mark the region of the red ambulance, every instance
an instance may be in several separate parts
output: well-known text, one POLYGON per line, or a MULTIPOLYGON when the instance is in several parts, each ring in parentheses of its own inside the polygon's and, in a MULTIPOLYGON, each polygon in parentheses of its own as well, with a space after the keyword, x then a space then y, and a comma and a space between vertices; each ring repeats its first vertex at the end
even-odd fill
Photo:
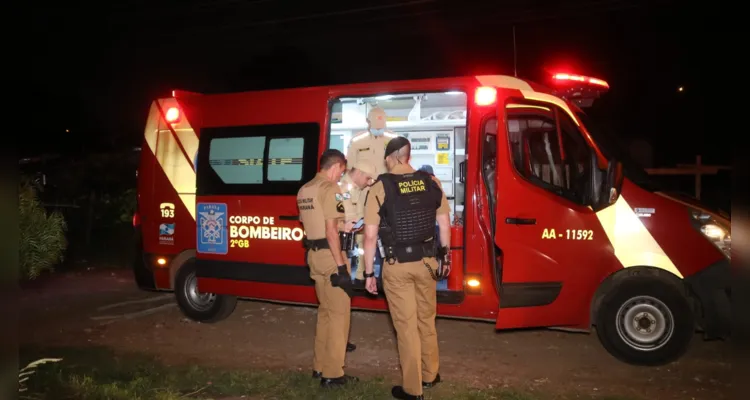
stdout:
MULTIPOLYGON (((453 270, 439 287, 437 312, 442 317, 489 321, 498 329, 544 327, 580 331, 595 330, 603 346, 616 358, 635 365, 657 365, 676 360, 684 353, 697 330, 707 339, 729 337, 730 221, 695 201, 652 189, 642 171, 624 162, 619 149, 608 144, 607 135, 583 111, 610 88, 604 80, 573 74, 555 74, 543 85, 508 76, 474 76, 206 95, 178 91, 152 102, 147 120, 138 177, 138 208, 134 221, 139 253, 134 268, 137 285, 146 290, 173 290, 184 315, 197 321, 216 322, 231 315, 239 297, 311 305, 318 304, 301 245, 304 232, 298 218, 296 194, 301 185, 316 174, 319 153, 328 148, 347 149, 353 137, 367 130, 365 116, 375 105, 386 110, 388 130, 411 139, 413 168, 429 165, 440 180, 451 205, 453 270)), ((352 298, 353 309, 387 310, 386 300, 363 294, 352 298)))

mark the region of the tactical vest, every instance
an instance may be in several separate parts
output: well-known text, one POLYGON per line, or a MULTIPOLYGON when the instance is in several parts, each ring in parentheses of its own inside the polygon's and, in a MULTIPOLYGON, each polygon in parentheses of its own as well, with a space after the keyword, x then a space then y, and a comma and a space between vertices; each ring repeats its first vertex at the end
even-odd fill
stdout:
POLYGON ((436 220, 436 213, 442 199, 442 192, 430 174, 422 171, 400 175, 387 173, 379 176, 379 180, 383 183, 386 200, 380 210, 381 223, 379 232, 386 254, 385 258, 401 262, 410 262, 420 260, 425 257, 434 257, 436 253, 435 228, 436 220))

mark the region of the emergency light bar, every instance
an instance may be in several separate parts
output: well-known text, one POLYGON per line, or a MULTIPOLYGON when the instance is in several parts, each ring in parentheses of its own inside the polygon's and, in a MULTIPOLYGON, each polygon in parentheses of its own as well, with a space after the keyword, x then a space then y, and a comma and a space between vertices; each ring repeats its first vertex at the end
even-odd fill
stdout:
POLYGON ((564 73, 557 73, 552 76, 553 85, 557 90, 557 95, 570 101, 583 108, 590 107, 599 96, 609 90, 609 84, 604 80, 592 77, 580 75, 564 73))
POLYGON ((609 85, 606 81, 596 78, 578 75, 574 75, 561 73, 553 75, 553 79, 560 82, 566 82, 564 81, 587 83, 593 85, 600 86, 608 89, 609 85))

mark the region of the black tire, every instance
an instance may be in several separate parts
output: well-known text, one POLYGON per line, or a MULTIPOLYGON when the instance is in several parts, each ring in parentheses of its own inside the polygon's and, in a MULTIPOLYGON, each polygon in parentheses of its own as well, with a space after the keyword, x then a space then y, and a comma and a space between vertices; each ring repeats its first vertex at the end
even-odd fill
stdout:
POLYGON ((673 285, 649 278, 628 278, 615 286, 604 296, 596 316, 596 330, 600 341, 606 350, 616 358, 628 364, 643 366, 655 366, 667 364, 681 357, 686 351, 694 334, 695 329, 693 312, 686 297, 673 285), (652 343, 638 342, 638 334, 650 336, 652 343), (629 328, 623 323, 626 319, 631 321, 629 328))
POLYGON ((237 299, 235 296, 211 294, 200 294, 196 296, 191 295, 191 288, 196 281, 194 259, 191 259, 181 266, 177 273, 175 280, 175 291, 176 300, 181 310, 185 316, 194 321, 206 323, 211 323, 220 321, 230 316, 236 307, 237 299), (203 303, 199 300, 208 300, 203 303), (198 299, 198 297, 203 297, 203 299, 198 299))

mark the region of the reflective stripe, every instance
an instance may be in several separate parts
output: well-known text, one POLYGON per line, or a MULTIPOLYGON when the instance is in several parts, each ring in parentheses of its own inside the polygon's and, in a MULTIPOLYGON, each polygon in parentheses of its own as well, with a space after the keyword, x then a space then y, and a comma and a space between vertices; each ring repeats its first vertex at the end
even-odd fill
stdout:
POLYGON ((564 110, 578 127, 580 125, 577 119, 572 111, 565 102, 561 99, 555 96, 550 95, 545 93, 536 92, 532 91, 522 90, 523 97, 530 100, 542 101, 554 104, 558 106, 564 110))
POLYGON ((509 89, 514 89, 524 91, 534 91, 531 87, 527 82, 517 78, 509 76, 499 75, 482 75, 475 77, 479 83, 483 86, 492 86, 509 89))
MULTIPOLYGON (((160 125, 167 123, 161 119, 156 102, 151 105, 144 135, 147 145, 158 162, 169 181, 193 219, 195 221, 195 195, 196 175, 191 161, 186 158, 180 146, 181 144, 188 156, 196 154, 198 149, 198 138, 188 121, 184 117, 174 130, 174 134, 168 129, 159 129, 160 125)), ((176 104, 174 99, 163 99, 158 101, 161 108, 165 109, 176 104)))
POLYGON ((624 268, 639 266, 650 266, 666 270, 683 279, 683 276, 663 250, 621 194, 615 204, 595 213, 600 222, 614 249, 615 255, 624 268))

